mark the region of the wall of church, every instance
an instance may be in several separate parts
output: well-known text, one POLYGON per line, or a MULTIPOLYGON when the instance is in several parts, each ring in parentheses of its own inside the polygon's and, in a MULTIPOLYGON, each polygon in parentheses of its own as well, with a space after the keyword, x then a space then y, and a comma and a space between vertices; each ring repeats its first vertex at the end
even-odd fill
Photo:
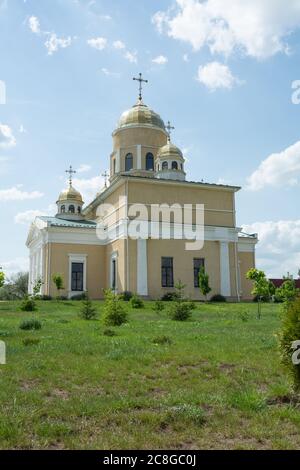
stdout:
POLYGON ((210 277, 210 283, 212 290, 210 295, 219 294, 221 286, 220 281, 220 253, 219 242, 207 241, 201 251, 185 251, 185 241, 181 240, 148 240, 148 284, 149 296, 152 298, 160 298, 166 292, 172 291, 172 288, 161 288, 161 257, 173 257, 174 284, 180 279, 186 286, 185 294, 196 300, 203 300, 199 288, 194 288, 193 258, 205 258, 205 267, 210 277))
POLYGON ((103 297, 102 289, 107 286, 106 274, 107 270, 105 252, 106 254, 106 247, 104 246, 67 244, 59 243, 51 243, 48 247, 48 252, 50 252, 50 269, 51 273, 49 294, 52 296, 57 296, 57 291, 52 279, 53 273, 59 273, 63 275, 65 289, 61 293, 61 295, 68 296, 70 292, 69 289, 70 282, 69 275, 69 254, 86 255, 86 285, 90 296, 95 299, 103 297))
POLYGON ((128 289, 126 285, 126 249, 127 251, 126 244, 126 240, 120 239, 112 242, 105 247, 106 251, 106 264, 107 268, 105 281, 107 289, 111 287, 111 268, 112 256, 117 260, 117 278, 116 282, 117 286, 117 291, 122 292, 128 289))
POLYGON ((255 267, 255 251, 251 252, 239 252, 238 255, 239 262, 240 280, 241 292, 243 300, 252 300, 253 296, 251 292, 253 288, 253 284, 251 280, 246 279, 246 273, 251 269, 255 267))
MULTIPOLYGON (((144 203, 148 205, 153 204, 161 204, 165 203, 171 205, 177 203, 182 204, 204 204, 205 208, 205 225, 231 227, 235 227, 234 196, 234 192, 220 189, 208 189, 191 185, 187 186, 176 183, 171 183, 165 184, 161 182, 157 183, 155 180, 151 180, 151 184, 147 183, 143 180, 129 180, 128 199, 129 204, 140 203, 144 203)), ((195 215, 193 215, 193 222, 195 222, 195 215)))

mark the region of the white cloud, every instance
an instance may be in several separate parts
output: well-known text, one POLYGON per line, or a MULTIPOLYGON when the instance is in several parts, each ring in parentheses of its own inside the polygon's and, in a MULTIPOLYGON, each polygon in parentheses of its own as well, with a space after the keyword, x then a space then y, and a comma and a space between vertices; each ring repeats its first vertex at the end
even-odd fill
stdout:
POLYGON ((243 230, 247 233, 258 233, 259 238, 259 242, 257 246, 257 266, 266 271, 269 277, 281 277, 288 272, 296 276, 300 267, 300 220, 282 220, 280 221, 275 221, 257 222, 250 225, 244 225, 243 230))
POLYGON ((77 173, 82 173, 89 172, 91 170, 91 166, 87 164, 81 164, 76 170, 77 173))
POLYGON ((125 43, 119 40, 117 40, 113 42, 113 46, 115 49, 122 50, 126 48, 125 44, 123 44, 125 43))
POLYGON ((264 160, 248 179, 248 185, 247 189, 255 191, 268 187, 294 186, 299 184, 300 172, 300 140, 294 144, 281 152, 272 154, 264 160))
POLYGON ((12 274, 19 272, 25 272, 29 270, 29 258, 27 257, 19 257, 12 260, 6 261, 0 261, 1 262, 1 266, 6 275, 10 276, 12 274))
POLYGON ((137 63, 137 52, 134 52, 126 51, 125 55, 124 53, 124 58, 128 60, 129 62, 133 63, 137 63))
POLYGON ((48 51, 48 55, 52 55, 60 49, 58 48, 66 48, 72 45, 72 39, 70 36, 65 38, 60 38, 55 34, 57 33, 49 33, 49 36, 45 43, 45 46, 48 51))
POLYGON ((101 72, 107 76, 111 76, 118 77, 120 76, 120 73, 116 72, 113 72, 108 69, 103 67, 101 70, 101 72))
POLYGON ((0 202, 9 201, 21 201, 31 199, 36 199, 42 197, 43 197, 44 194, 38 191, 34 191, 30 192, 24 191, 21 188, 21 186, 15 186, 8 189, 0 190, 0 202))
POLYGON ((15 146, 16 144, 16 138, 14 137, 12 129, 7 125, 3 124, 0 123, 0 148, 5 148, 7 149, 15 146))
POLYGON ((73 180, 73 184, 76 189, 81 192, 82 195, 85 202, 86 203, 87 203, 93 199, 99 191, 103 188, 104 184, 104 180, 102 176, 98 176, 88 179, 74 178, 73 180))
POLYGON ((300 15, 299 0, 239 0, 226 1, 222 0, 176 0, 177 6, 166 11, 160 11, 155 14, 152 19, 159 32, 165 32, 172 38, 190 43, 195 51, 207 45, 211 52, 229 55, 236 51, 240 51, 249 56, 261 59, 267 58, 280 52, 288 53, 287 39, 290 33, 300 28, 300 15))
POLYGON ((184 54, 183 57, 183 61, 185 62, 189 62, 189 58, 188 54, 184 54))
POLYGON ((153 59, 152 58, 152 62, 157 64, 159 65, 163 65, 167 63, 168 62, 168 58, 162 55, 160 55, 158 56, 153 59))
POLYGON ((98 50, 104 50, 107 45, 107 39, 103 37, 97 37, 99 38, 94 38, 87 40, 87 42, 89 46, 98 50))
POLYGON ((28 24, 30 29, 33 33, 38 34, 41 32, 39 19, 37 17, 33 16, 31 16, 28 20, 28 24))
POLYGON ((231 71, 227 65, 222 64, 218 62, 211 62, 207 64, 198 68, 197 80, 204 85, 211 91, 222 88, 228 89, 232 89, 234 85, 241 82, 235 77, 233 75, 231 71))
POLYGON ((57 213, 57 209, 56 205, 52 204, 51 203, 46 210, 29 210, 16 214, 14 218, 14 222, 17 224, 21 224, 28 225, 32 223, 36 217, 41 216, 48 216, 46 215, 52 216, 57 213))

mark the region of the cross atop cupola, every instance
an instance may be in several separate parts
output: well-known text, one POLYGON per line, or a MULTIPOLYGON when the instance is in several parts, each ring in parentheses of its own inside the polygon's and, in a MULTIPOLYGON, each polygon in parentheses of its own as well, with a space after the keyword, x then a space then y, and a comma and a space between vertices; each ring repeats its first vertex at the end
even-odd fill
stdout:
POLYGON ((72 183, 73 175, 76 174, 76 170, 73 170, 72 165, 70 165, 69 169, 65 171, 65 172, 69 174, 69 185, 72 186, 72 183))
POLYGON ((143 73, 139 73, 139 77, 135 77, 132 79, 139 82, 139 101, 142 102, 142 91, 143 83, 148 83, 148 80, 143 79, 142 74, 143 73))
POLYGON ((168 133, 168 139, 169 143, 171 139, 171 131, 175 129, 175 127, 171 125, 170 121, 169 120, 166 126, 165 126, 168 133))

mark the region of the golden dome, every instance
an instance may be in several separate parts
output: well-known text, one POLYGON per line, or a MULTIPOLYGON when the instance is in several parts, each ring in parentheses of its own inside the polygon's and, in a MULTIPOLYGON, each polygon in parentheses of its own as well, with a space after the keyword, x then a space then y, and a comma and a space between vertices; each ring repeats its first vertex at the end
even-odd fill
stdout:
POLYGON ((158 152, 157 157, 161 159, 168 158, 179 158, 183 160, 184 158, 182 153, 180 149, 169 141, 166 145, 160 148, 158 152))
POLYGON ((68 201, 70 200, 83 204, 83 200, 81 195, 71 184, 67 189, 61 192, 59 196, 58 202, 68 201))
POLYGON ((158 128, 165 131, 165 126, 163 121, 160 116, 143 103, 140 99, 138 103, 128 110, 123 113, 118 123, 118 128, 126 128, 135 126, 140 125, 158 128))

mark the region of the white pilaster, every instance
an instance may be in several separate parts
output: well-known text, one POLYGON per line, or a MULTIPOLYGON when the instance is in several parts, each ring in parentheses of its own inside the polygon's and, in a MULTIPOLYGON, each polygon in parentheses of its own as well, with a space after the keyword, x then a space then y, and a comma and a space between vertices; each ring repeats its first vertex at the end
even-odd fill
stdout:
POLYGON ((141 145, 137 145, 137 169, 141 169, 142 167, 142 149, 141 145))
POLYGON ((147 265, 148 265, 147 260, 147 239, 137 239, 137 292, 139 295, 146 296, 148 295, 148 286, 147 265))
POLYGON ((225 296, 226 297, 231 297, 230 272, 229 249, 229 245, 228 242, 221 241, 220 244, 220 271, 221 295, 225 296))
POLYGON ((118 149, 116 153, 116 165, 115 169, 116 173, 119 173, 120 171, 120 149, 118 149))

